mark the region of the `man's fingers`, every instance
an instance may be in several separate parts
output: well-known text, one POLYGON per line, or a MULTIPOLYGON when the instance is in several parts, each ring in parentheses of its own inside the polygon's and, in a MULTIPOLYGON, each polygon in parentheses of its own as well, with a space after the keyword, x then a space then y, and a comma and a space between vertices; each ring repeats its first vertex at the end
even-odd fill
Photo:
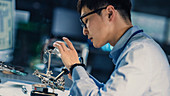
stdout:
POLYGON ((73 50, 74 48, 73 44, 71 42, 68 38, 64 37, 63 38, 64 42, 65 41, 69 48, 73 50))
POLYGON ((65 44, 64 42, 60 41, 56 41, 53 45, 53 46, 58 48, 58 47, 62 48, 58 51, 66 51, 68 49, 66 45, 67 44, 69 48, 69 49, 74 50, 75 50, 74 46, 73 45, 69 39, 65 37, 63 37, 63 40, 67 43, 65 44), (59 47, 59 45, 60 45, 60 46, 59 47))
POLYGON ((53 46, 58 48, 60 53, 64 53, 62 52, 64 51, 61 45, 56 42, 52 44, 54 45, 53 46))
POLYGON ((67 50, 67 48, 64 42, 61 41, 57 41, 58 44, 61 45, 62 49, 63 47, 63 51, 67 50))

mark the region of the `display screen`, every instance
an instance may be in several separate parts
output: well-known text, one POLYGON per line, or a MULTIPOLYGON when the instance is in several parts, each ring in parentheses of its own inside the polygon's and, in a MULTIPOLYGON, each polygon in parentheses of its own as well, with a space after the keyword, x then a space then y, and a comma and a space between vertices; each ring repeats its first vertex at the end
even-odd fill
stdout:
POLYGON ((145 33, 146 32, 148 34, 157 41, 162 43, 162 42, 166 41, 163 39, 165 39, 164 34, 165 34, 166 18, 167 17, 161 16, 150 14, 138 12, 132 12, 132 21, 133 25, 136 25, 143 29, 145 33))
POLYGON ((14 23, 13 17, 14 19, 13 15, 14 9, 13 4, 14 6, 13 1, 14 0, 0 0, 0 50, 2 50, 9 49, 13 47, 13 21, 14 23))
POLYGON ((79 19, 80 16, 79 15, 77 12, 77 11, 64 8, 55 8, 54 10, 53 17, 52 32, 52 33, 54 36, 55 37, 63 37, 63 36, 67 37, 72 40, 82 42, 86 42, 87 40, 83 34, 81 25, 79 19))

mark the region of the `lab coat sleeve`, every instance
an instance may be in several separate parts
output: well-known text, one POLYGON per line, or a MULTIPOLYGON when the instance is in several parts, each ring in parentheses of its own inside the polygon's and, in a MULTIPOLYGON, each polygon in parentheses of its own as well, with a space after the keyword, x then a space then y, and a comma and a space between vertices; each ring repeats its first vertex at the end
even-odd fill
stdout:
MULTIPOLYGON (((148 52, 148 54, 143 54, 143 53, 145 50, 146 49, 142 47, 144 46, 138 46, 121 55, 117 63, 117 67, 111 75, 109 80, 102 86, 98 86, 101 84, 97 84, 95 81, 95 79, 90 78, 90 77, 86 72, 84 68, 80 66, 75 67, 73 70, 72 79, 73 77, 73 84, 70 91, 70 95, 75 96, 143 96, 143 95, 148 89, 151 82, 152 72, 154 68, 153 64, 157 64, 155 63, 158 62, 153 60, 155 57, 152 59, 153 55, 148 52)), ((147 50, 150 51, 152 50, 147 50)), ((156 54, 159 55, 161 54, 156 54)))

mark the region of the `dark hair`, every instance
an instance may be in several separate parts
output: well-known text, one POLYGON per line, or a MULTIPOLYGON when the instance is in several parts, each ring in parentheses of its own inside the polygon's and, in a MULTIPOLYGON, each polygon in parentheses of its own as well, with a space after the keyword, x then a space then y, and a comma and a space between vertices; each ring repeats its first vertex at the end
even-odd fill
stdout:
POLYGON ((130 0, 79 0, 77 4, 77 9, 80 14, 81 12, 82 7, 87 6, 87 8, 89 8, 91 10, 95 10, 102 7, 109 5, 110 5, 114 6, 116 10, 118 10, 121 16, 126 20, 128 18, 131 22, 131 15, 130 10, 131 12, 131 5, 132 7, 131 2, 130 0))

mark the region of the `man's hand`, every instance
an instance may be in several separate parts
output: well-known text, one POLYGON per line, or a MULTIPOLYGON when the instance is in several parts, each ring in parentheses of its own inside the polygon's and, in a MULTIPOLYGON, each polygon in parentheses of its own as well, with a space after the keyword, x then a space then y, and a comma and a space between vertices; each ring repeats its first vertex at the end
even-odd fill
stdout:
POLYGON ((70 71, 69 68, 70 70, 70 67, 76 63, 80 63, 78 56, 78 54, 73 45, 69 39, 65 37, 61 38, 66 42, 67 46, 66 46, 64 42, 58 41, 57 40, 54 44, 53 42, 53 46, 58 48, 60 53, 61 53, 61 57, 62 61, 64 64, 66 68, 70 71))

